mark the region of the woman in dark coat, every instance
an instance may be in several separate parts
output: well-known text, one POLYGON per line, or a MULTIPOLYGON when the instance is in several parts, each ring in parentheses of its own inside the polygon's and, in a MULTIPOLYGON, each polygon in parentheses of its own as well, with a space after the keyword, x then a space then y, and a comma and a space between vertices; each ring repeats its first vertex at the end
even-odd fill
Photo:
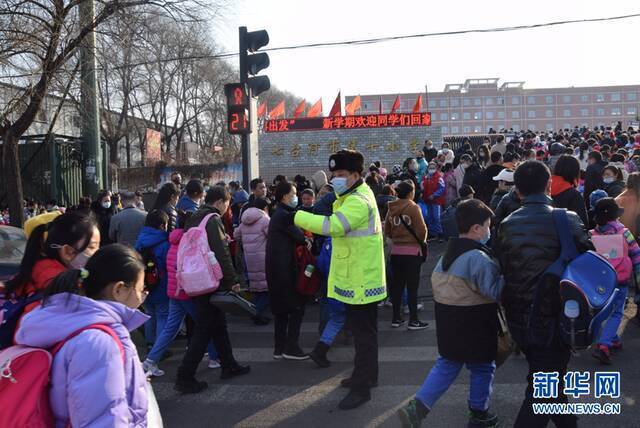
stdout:
POLYGON ((168 182, 161 187, 154 204, 150 211, 156 210, 160 210, 168 214, 169 220, 167 228, 167 232, 170 233, 175 229, 177 224, 178 214, 176 207, 180 193, 179 188, 172 182, 168 182))
POLYGON ((97 199, 91 204, 91 210, 95 216, 101 236, 101 246, 103 246, 113 243, 109 238, 109 231, 111 219, 116 212, 116 208, 112 202, 111 196, 111 192, 107 190, 103 190, 98 193, 97 199))
POLYGON ((298 204, 295 185, 287 181, 278 183, 275 190, 275 199, 277 203, 277 207, 271 219, 268 230, 265 265, 271 308, 274 315, 274 359, 303 360, 309 358, 301 349, 299 345, 300 328, 304 312, 304 298, 296 290, 298 272, 295 257, 295 247, 299 244, 305 244, 305 237, 302 231, 293 224, 295 208, 298 204))
POLYGON ((624 190, 625 186, 624 179, 622 172, 617 166, 609 165, 604 168, 602 176, 604 184, 604 189, 607 193, 609 197, 615 198, 621 194, 624 190))
POLYGON ((559 208, 563 208, 577 213, 586 228, 589 224, 589 220, 584 199, 576 187, 580 174, 580 164, 577 158, 570 155, 561 155, 556 162, 551 180, 551 196, 554 202, 554 207, 559 208))

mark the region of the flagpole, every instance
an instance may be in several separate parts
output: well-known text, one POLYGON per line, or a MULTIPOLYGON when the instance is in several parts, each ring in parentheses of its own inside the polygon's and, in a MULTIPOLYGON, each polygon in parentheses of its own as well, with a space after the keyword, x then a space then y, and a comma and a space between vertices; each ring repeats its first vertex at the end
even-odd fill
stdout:
POLYGON ((428 87, 426 83, 425 85, 425 111, 429 112, 428 103, 428 87))

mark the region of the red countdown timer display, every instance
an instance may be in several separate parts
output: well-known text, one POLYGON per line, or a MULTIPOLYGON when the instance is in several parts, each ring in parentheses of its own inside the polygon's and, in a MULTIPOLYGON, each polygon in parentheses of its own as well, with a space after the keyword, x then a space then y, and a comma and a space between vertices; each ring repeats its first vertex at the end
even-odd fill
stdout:
POLYGON ((238 83, 233 83, 231 84, 226 84, 224 88, 227 99, 227 106, 228 132, 231 134, 247 134, 251 132, 251 130, 248 110, 249 106, 249 99, 245 85, 238 83))
POLYGON ((285 119, 269 120, 265 121, 263 130, 266 132, 279 132, 340 129, 356 129, 398 127, 431 126, 431 113, 426 112, 424 113, 409 113, 405 114, 399 113, 367 115, 326 117, 316 118, 285 119))

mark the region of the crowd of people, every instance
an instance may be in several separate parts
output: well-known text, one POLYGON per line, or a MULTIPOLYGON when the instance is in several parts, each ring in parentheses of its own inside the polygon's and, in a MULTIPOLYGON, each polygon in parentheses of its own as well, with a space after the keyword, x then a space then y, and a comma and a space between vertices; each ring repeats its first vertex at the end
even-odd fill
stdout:
MULTIPOLYGON (((552 208, 566 208, 577 250, 599 250, 590 237, 601 235, 620 235, 625 252, 615 264, 620 282, 615 312, 607 321, 592 353, 601 364, 613 364, 612 352, 623 347, 617 332, 627 295, 640 277, 640 248, 635 240, 640 216, 640 135, 616 129, 574 129, 550 134, 529 132, 491 138, 474 146, 466 139, 457 147, 425 141, 424 148, 388 170, 377 160, 366 169, 363 154, 345 149, 330 156, 327 172, 319 171, 310 178, 277 176, 270 184, 259 178, 251 180, 248 193, 237 181, 206 186, 197 178, 184 183, 177 172, 159 190, 152 207, 145 211, 141 193, 104 191, 65 210, 52 200, 43 207, 31 201, 25 203, 27 245, 18 275, 4 285, 3 294, 27 302, 15 331, 15 344, 48 349, 62 343, 52 362, 50 397, 56 424, 144 426, 148 403, 143 376, 164 376, 161 364, 173 340, 183 330, 189 344, 178 370, 174 388, 181 393, 198 393, 208 386, 194 376, 204 354, 211 370, 220 369, 221 380, 248 374, 251 368, 235 360, 224 311, 211 302, 211 293, 189 296, 178 285, 179 245, 192 227, 205 230, 211 255, 222 271, 219 289, 249 295, 255 306, 254 324, 274 324, 274 360, 311 360, 320 367, 329 367, 329 350, 340 331, 352 337, 356 350, 353 374, 341 382, 350 391, 338 407, 347 410, 363 405, 378 382, 377 310, 379 306, 392 305, 392 327, 420 331, 429 325, 419 318, 418 291, 429 242, 448 242, 431 276, 436 318, 439 357, 414 399, 398 412, 404 426, 418 426, 465 365, 471 371, 470 422, 476 426, 496 426, 499 418, 488 410, 496 365, 497 309, 502 304, 512 337, 529 364, 528 389, 515 426, 527 427, 546 426, 549 416, 559 427, 577 426, 573 415, 535 415, 532 410, 532 373, 542 371, 566 373, 571 350, 551 328, 550 336, 534 342, 528 330, 545 331, 557 320, 557 298, 551 289, 545 291, 543 311, 530 315, 537 278, 558 258, 561 246, 552 226, 552 208), (311 351, 300 347, 300 329, 307 305, 320 301, 319 340, 311 351), (142 327, 147 348, 142 360, 128 333, 142 327), (306 291, 313 276, 320 285, 310 294, 306 291), (106 324, 114 334, 106 335, 94 325, 106 324)), ((556 401, 567 402, 562 393, 556 401)))

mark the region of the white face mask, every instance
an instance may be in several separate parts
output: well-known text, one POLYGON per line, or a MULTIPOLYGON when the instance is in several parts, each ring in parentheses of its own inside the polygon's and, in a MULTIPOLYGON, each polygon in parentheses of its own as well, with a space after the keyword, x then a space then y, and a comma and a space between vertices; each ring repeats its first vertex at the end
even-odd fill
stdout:
POLYGON ((428 171, 429 175, 432 175, 436 173, 437 171, 437 169, 429 169, 428 171))
POLYGON ((90 257, 83 252, 81 252, 77 254, 75 258, 71 260, 70 265, 73 269, 81 269, 85 267, 87 262, 90 257))
POLYGON ((111 202, 102 202, 102 204, 101 204, 104 209, 109 209, 111 206, 111 202))
POLYGON ((615 180, 615 178, 613 177, 606 177, 602 179, 605 184, 609 184, 614 182, 615 180))

